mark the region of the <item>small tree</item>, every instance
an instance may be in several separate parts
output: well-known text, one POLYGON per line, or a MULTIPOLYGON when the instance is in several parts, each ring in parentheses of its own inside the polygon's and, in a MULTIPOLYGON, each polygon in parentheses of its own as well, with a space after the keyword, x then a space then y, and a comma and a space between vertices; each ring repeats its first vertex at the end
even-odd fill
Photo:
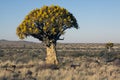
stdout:
POLYGON ((109 53, 110 51, 111 53, 112 48, 114 45, 114 43, 108 42, 108 44, 107 42, 105 46, 109 53))
POLYGON ((35 9, 30 12, 25 18, 21 24, 17 27, 16 34, 20 37, 18 38, 23 39, 27 37, 27 36, 31 36, 38 39, 44 43, 46 44, 46 48, 47 52, 46 57, 46 63, 49 64, 58 64, 58 61, 56 55, 56 48, 55 48, 57 40, 61 40, 60 37, 60 36, 64 34, 66 29, 73 28, 71 27, 78 29, 78 25, 76 20, 74 16, 64 8, 57 6, 52 5, 50 6, 44 6, 40 9, 35 9))

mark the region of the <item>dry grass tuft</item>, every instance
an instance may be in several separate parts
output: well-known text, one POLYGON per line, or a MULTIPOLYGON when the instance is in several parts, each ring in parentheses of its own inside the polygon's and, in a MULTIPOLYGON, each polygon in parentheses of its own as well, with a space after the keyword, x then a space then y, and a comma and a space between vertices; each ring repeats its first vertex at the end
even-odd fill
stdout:
POLYGON ((28 45, 24 43, 25 47, 24 49, 23 46, 24 45, 11 43, 14 44, 14 47, 13 47, 9 45, 9 47, 2 44, 0 51, 0 80, 120 80, 120 45, 116 43, 114 47, 115 51, 107 54, 106 53, 104 50, 104 45, 102 44, 59 44, 59 46, 57 46, 58 53, 58 57, 60 64, 56 66, 57 65, 46 65, 45 62, 45 49, 39 45, 33 43, 28 45))

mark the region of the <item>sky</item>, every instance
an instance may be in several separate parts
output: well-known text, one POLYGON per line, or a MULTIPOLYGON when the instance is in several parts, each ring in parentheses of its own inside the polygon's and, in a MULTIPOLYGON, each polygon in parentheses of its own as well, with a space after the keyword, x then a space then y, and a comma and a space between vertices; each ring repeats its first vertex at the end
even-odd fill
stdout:
MULTIPOLYGON (((45 5, 49 6, 50 5, 58 5, 65 8, 74 15, 78 23, 80 28, 78 29, 67 29, 65 35, 61 36, 62 39, 64 36, 64 40, 57 42, 68 43, 105 43, 110 41, 111 42, 116 43, 120 43, 120 0, 0 0, 0 39, 12 40, 16 41, 17 40, 21 40, 17 37, 16 33, 16 29, 18 26, 23 20, 26 15, 32 10, 36 8, 40 8, 45 5)), ((23 40, 28 41, 40 42, 36 39, 31 37, 26 37, 28 38, 23 40)))

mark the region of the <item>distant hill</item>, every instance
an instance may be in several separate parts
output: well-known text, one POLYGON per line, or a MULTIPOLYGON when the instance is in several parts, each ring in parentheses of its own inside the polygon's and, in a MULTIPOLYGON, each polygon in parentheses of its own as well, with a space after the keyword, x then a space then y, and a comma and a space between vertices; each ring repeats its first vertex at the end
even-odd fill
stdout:
POLYGON ((43 45, 42 43, 31 42, 27 41, 11 41, 2 39, 1 41, 0 39, 0 46, 3 47, 21 47, 25 46, 29 47, 32 46, 36 46, 40 47, 40 45, 44 46, 43 45))
POLYGON ((8 44, 13 43, 37 43, 35 42, 23 41, 10 41, 8 40, 2 39, 1 38, 0 43, 10 43, 8 44))
MULTIPOLYGON (((1 41, 0 39, 0 48, 45 48, 45 45, 42 43, 35 42, 23 41, 11 41, 2 39, 1 41)), ((84 48, 89 49, 94 49, 92 50, 97 49, 101 49, 105 48, 105 43, 58 43, 57 46, 57 48, 62 49, 72 49, 76 50, 81 49, 86 49, 84 48)), ((116 44, 118 43, 114 44, 114 48, 118 49, 119 51, 120 49, 120 44, 116 44)))

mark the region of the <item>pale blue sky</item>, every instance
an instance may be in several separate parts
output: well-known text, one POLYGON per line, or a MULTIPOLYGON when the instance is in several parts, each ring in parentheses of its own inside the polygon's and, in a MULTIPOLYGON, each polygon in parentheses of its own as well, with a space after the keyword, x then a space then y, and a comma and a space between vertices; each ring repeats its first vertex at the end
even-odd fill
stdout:
MULTIPOLYGON (((77 29, 71 29, 67 30, 65 35, 62 36, 60 36, 65 38, 65 40, 59 42, 70 42, 75 43, 73 42, 86 43, 86 42, 93 43, 91 42, 100 43, 104 43, 110 41, 114 42, 115 43, 120 43, 120 4, 120 0, 0 0, 0 39, 15 40, 19 40, 19 39, 16 35, 16 28, 21 22, 28 13, 32 10, 36 8, 40 8, 44 5, 52 5, 50 4, 58 5, 67 9, 75 16, 78 22, 80 29, 76 30, 77 29)), ((36 39, 32 38, 28 38, 24 40, 33 41, 39 41, 36 39)))

